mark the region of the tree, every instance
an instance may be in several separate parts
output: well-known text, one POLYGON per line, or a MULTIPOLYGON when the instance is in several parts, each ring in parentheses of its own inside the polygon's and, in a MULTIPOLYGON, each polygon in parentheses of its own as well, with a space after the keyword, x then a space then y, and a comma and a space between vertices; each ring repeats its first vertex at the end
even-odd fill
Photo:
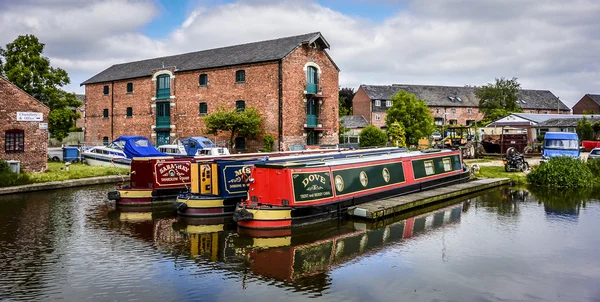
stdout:
POLYGON ((353 88, 340 88, 339 93, 339 116, 353 115, 352 114, 352 101, 355 93, 353 88))
POLYGON ((596 140, 600 140, 600 121, 596 121, 593 125, 594 135, 594 139, 596 140))
POLYGON ((404 130, 407 144, 411 144, 416 145, 419 138, 428 137, 435 131, 434 120, 426 103, 424 100, 419 100, 414 94, 410 94, 403 90, 400 90, 396 95, 392 96, 391 100, 393 103, 392 107, 387 110, 386 120, 386 124, 388 128, 395 122, 399 122, 404 130))
POLYGON ((0 48, 0 74, 6 78, 11 82, 50 108, 51 112, 49 116, 49 129, 51 136, 59 140, 65 137, 62 135, 67 132, 74 125, 74 121, 80 117, 78 113, 67 114, 64 109, 68 107, 77 107, 81 106, 81 102, 77 99, 74 93, 68 93, 60 88, 70 83, 69 77, 66 71, 60 68, 54 68, 50 66, 50 60, 42 55, 45 45, 38 40, 34 35, 22 35, 12 42, 7 44, 5 49, 0 48), (61 110, 61 112, 51 114, 55 110, 61 110))
POLYGON ((479 101, 480 110, 485 114, 486 118, 493 113, 497 114, 502 111, 496 111, 498 110, 504 110, 509 113, 516 112, 521 112, 521 108, 519 107, 518 102, 520 96, 519 92, 521 88, 515 77, 509 80, 502 77, 503 78, 495 78, 496 82, 493 84, 488 82, 488 85, 477 88, 476 87, 475 94, 479 101))
POLYGON ((346 131, 347 132, 351 129, 345 127, 345 121, 344 121, 341 119, 340 118, 338 123, 339 127, 339 142, 342 143, 346 143, 345 139, 346 135, 346 131))
POLYGON ((263 152, 273 152, 273 145, 275 141, 275 138, 270 134, 265 134, 263 137, 263 143, 264 145, 262 149, 263 152))
POLYGON ((393 145, 397 145, 397 147, 402 147, 406 148, 406 141, 404 128, 402 126, 398 121, 395 121, 395 122, 391 124, 389 128, 387 130, 387 135, 390 139, 390 141, 393 145))
POLYGON ((228 110, 224 108, 220 107, 213 113, 208 115, 203 119, 206 127, 204 133, 216 135, 221 131, 229 132, 229 147, 234 146, 233 142, 236 137, 254 137, 261 133, 262 129, 261 126, 263 118, 259 112, 255 108, 247 107, 243 112, 236 109, 228 110))
POLYGON ((360 139, 359 146, 362 147, 377 146, 381 146, 385 145, 387 141, 387 137, 385 133, 377 127, 373 125, 370 125, 364 128, 363 128, 359 135, 360 139))
POLYGON ((583 140, 589 140, 593 139, 594 133, 593 126, 591 122, 585 117, 583 117, 583 119, 578 120, 577 123, 576 128, 576 132, 578 136, 580 141, 583 140))

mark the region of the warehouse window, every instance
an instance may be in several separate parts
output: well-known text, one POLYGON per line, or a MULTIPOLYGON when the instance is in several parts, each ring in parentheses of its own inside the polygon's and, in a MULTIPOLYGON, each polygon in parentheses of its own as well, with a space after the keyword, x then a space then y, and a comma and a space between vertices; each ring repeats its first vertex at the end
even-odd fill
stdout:
POLYGON ((207 104, 206 102, 203 102, 199 103, 199 113, 202 114, 207 114, 208 112, 207 104))
POLYGON ((240 83, 245 82, 245 70, 240 70, 236 71, 236 82, 240 83))
POLYGON ((108 95, 109 93, 109 87, 110 86, 106 85, 103 87, 103 91, 104 95, 108 95))
POLYGON ((133 93, 133 83, 127 83, 127 93, 133 93))
POLYGON ((132 107, 127 107, 126 110, 127 117, 130 117, 128 118, 132 117, 133 113, 132 115, 132 107))
POLYGON ((19 153, 24 152, 24 132, 25 131, 16 129, 14 130, 7 130, 5 133, 5 152, 8 153, 19 153))
POLYGON ((199 77, 199 85, 202 86, 207 86, 208 84, 208 75, 206 74, 200 74, 199 77))
POLYGON ((241 150, 245 149, 245 138, 243 137, 236 137, 235 142, 235 149, 237 150, 241 150))
POLYGON ((245 109, 245 101, 243 100, 240 100, 236 101, 236 111, 239 112, 243 112, 245 109))
POLYGON ((104 137, 103 138, 103 145, 106 145, 104 146, 108 145, 109 141, 108 142, 108 137, 106 136, 104 137))
POLYGON ((109 110, 108 109, 104 109, 103 112, 103 116, 104 118, 108 118, 109 114, 109 110))

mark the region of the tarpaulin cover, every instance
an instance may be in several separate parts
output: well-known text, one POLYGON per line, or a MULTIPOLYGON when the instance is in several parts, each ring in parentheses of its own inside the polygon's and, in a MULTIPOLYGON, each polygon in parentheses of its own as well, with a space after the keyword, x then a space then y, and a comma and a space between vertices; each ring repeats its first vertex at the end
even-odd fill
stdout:
POLYGON ((147 138, 140 136, 121 136, 112 142, 118 145, 123 146, 123 150, 128 158, 141 157, 163 156, 167 156, 166 154, 161 152, 157 150, 147 138))

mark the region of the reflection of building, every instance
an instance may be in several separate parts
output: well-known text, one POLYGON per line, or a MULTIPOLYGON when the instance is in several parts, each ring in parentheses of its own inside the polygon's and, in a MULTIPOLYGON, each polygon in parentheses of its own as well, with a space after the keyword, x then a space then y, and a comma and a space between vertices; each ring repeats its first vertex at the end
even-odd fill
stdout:
POLYGON ((26 171, 43 171, 47 169, 48 149, 48 116, 50 109, 46 106, 1 76, 0 78, 0 159, 5 160, 15 160, 20 161, 20 167, 26 171))
MULTIPOLYGON (((337 144, 338 140, 338 76, 339 70, 327 52, 329 44, 319 32, 301 35, 151 59, 113 65, 82 83, 86 88, 86 141, 110 141, 122 135, 139 135, 151 138, 158 145, 169 143, 174 137, 189 137, 201 134, 204 117, 221 107, 231 110, 243 110, 247 107, 257 108, 264 117, 263 126, 264 133, 273 135, 276 140, 275 146, 288 151, 291 145, 337 144)), ((235 141, 236 150, 256 150, 264 145, 262 138, 248 139, 238 136, 235 141)), ((216 139, 217 144, 229 138, 225 135, 216 139)))

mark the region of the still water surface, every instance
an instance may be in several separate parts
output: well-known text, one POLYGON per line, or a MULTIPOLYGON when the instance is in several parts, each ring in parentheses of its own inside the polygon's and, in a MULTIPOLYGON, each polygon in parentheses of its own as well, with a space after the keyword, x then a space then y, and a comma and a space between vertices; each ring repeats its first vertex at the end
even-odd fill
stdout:
POLYGON ((218 219, 210 221, 176 218, 170 211, 130 212, 115 208, 105 197, 110 186, 89 187, 0 197, 0 300, 130 300, 153 301, 191 300, 200 301, 288 301, 313 299, 330 301, 600 301, 600 213, 599 192, 556 192, 501 189, 376 222, 356 221, 332 221, 307 228, 265 233, 239 232, 230 221, 218 219))

